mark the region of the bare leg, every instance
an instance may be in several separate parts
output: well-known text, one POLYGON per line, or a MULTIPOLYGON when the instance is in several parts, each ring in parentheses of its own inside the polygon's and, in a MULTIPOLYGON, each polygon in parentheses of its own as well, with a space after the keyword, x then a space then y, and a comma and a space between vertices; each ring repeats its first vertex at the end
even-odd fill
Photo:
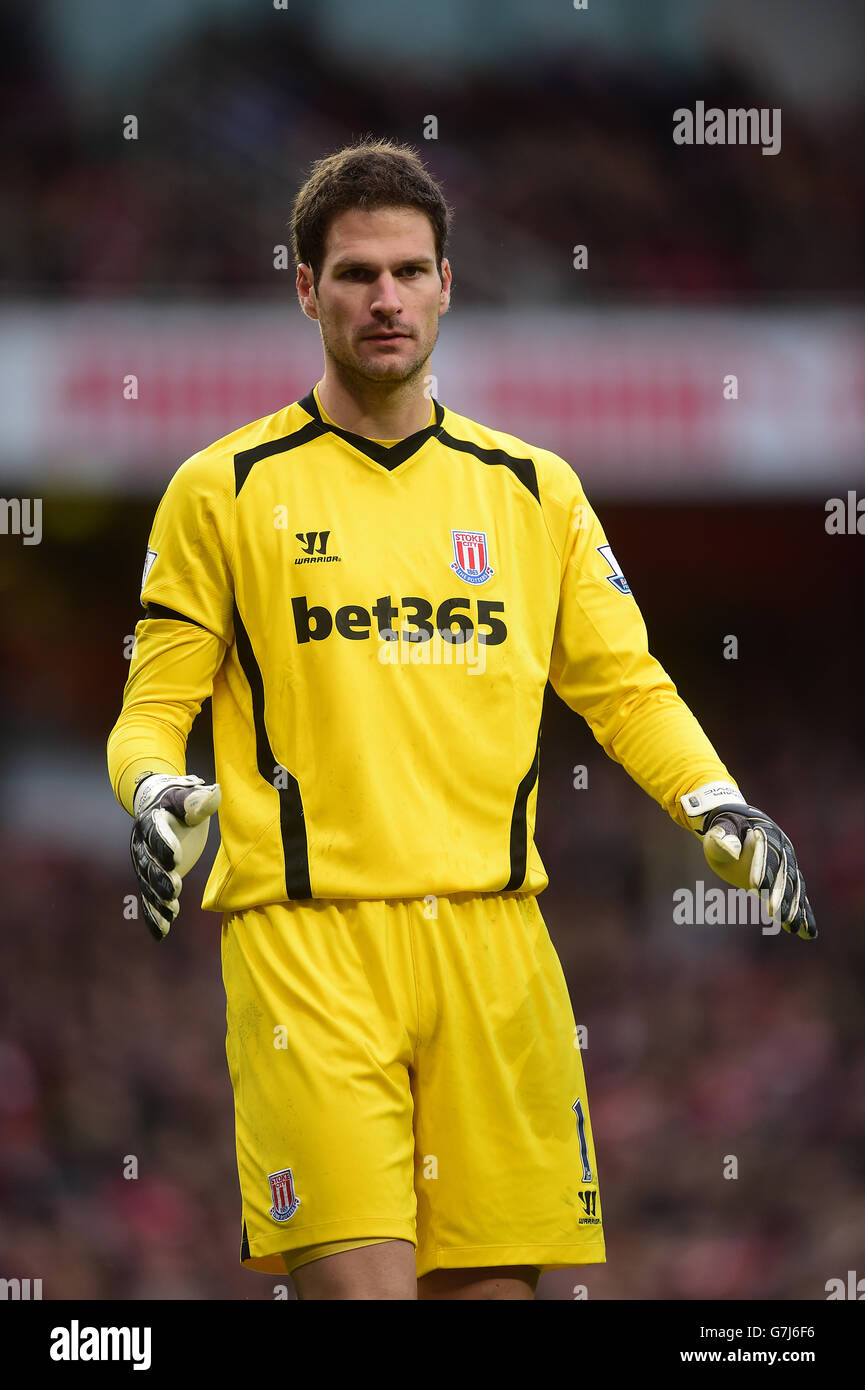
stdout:
POLYGON ((459 1300, 470 1299, 493 1300, 533 1300, 540 1270, 532 1266, 505 1266, 499 1267, 464 1269, 438 1269, 430 1272, 418 1281, 418 1300, 459 1300))
POLYGON ((407 1241, 393 1240, 321 1257, 298 1268, 292 1276, 299 1300, 418 1300, 414 1245, 407 1241))

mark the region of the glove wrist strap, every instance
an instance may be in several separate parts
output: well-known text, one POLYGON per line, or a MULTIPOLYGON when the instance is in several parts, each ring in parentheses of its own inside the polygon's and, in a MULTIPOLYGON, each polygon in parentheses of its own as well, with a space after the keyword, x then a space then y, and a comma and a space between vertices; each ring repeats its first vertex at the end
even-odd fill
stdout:
POLYGON ((691 829, 698 834, 702 834, 707 813, 720 806, 740 806, 747 809, 748 804, 737 787, 733 783, 719 781, 705 784, 699 788, 680 797, 680 801, 691 829))
POLYGON ((133 810, 136 815, 138 814, 138 802, 140 793, 144 783, 152 776, 157 775, 152 771, 146 771, 136 777, 133 795, 133 810))

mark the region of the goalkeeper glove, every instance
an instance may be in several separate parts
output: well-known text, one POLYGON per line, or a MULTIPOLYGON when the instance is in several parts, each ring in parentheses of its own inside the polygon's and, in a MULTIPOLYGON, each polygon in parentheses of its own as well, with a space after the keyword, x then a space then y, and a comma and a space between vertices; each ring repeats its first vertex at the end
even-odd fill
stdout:
POLYGON ((762 811, 746 802, 736 787, 726 783, 709 783, 679 798, 691 827, 702 838, 705 857, 713 871, 734 887, 756 892, 767 901, 769 913, 788 934, 811 940, 818 935, 815 919, 791 842, 781 829, 762 811))
POLYGON ((197 861, 205 847, 211 816, 220 803, 221 790, 218 784, 206 785, 201 777, 150 773, 138 779, 133 801, 134 821, 131 838, 131 857, 138 880, 144 914, 149 930, 156 940, 164 939, 178 913, 182 878, 197 861))

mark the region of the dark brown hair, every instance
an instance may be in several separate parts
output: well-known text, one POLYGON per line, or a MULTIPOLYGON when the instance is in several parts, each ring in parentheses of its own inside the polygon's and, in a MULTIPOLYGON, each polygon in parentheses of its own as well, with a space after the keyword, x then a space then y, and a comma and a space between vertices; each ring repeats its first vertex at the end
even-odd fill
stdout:
POLYGON ((309 264, 317 284, 324 260, 326 238, 332 219, 344 211, 355 208, 370 210, 385 207, 410 207, 426 213, 432 225, 439 276, 453 214, 438 184, 427 171, 418 154, 411 146, 368 135, 359 142, 317 160, 295 199, 290 222, 295 262, 309 264))

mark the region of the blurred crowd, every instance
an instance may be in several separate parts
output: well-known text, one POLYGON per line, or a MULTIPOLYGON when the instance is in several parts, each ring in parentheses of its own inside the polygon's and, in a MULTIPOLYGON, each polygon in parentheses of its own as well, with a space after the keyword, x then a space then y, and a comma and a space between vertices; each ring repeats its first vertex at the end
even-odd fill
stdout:
MULTIPOLYGON (((571 989, 577 1023, 586 1028, 584 1058, 606 1230, 608 1263, 544 1274, 538 1297, 563 1300, 584 1284, 591 1299, 823 1299, 827 1280, 858 1266, 865 1243, 865 1044, 860 1026, 865 944, 860 925, 865 907, 863 751, 838 732, 822 741, 820 775, 808 782, 791 754, 801 733, 778 712, 770 754, 753 762, 746 742, 725 742, 724 757, 734 770, 747 762, 749 783, 788 830, 800 853, 822 933, 815 944, 761 933, 759 926, 673 925, 672 889, 710 875, 698 845, 600 753, 584 725, 553 699, 543 746, 539 842, 552 882, 539 901, 571 989), (572 768, 587 766, 588 787, 574 789, 572 768)), ((43 1278, 43 1298, 210 1299, 294 1297, 290 1280, 245 1272, 238 1263, 240 1206, 235 1160, 232 1097, 224 1054, 224 1006, 219 963, 220 917, 198 909, 205 867, 199 864, 185 884, 182 915, 165 944, 155 945, 140 920, 127 920, 132 869, 104 870, 81 858, 7 836, 0 932, 0 1265, 3 1276, 43 1278)))
POLYGON ((540 295, 549 301, 576 302, 607 295, 688 300, 820 295, 860 298, 865 231, 865 184, 861 177, 865 104, 818 121, 783 103, 781 155, 763 156, 758 146, 675 146, 672 114, 679 106, 770 107, 779 104, 771 91, 719 59, 695 73, 653 61, 643 67, 582 46, 527 64, 440 73, 407 64, 342 63, 312 43, 300 25, 274 25, 272 16, 198 30, 126 80, 120 93, 82 96, 72 91, 26 27, 23 9, 2 37, 0 112, 7 134, 0 160, 4 197, 0 225, 0 272, 5 292, 42 292, 58 296, 247 293, 285 289, 285 271, 274 269, 274 247, 287 243, 291 200, 313 159, 369 132, 408 141, 418 148, 457 212, 451 253, 461 303, 510 303, 540 295), (588 247, 588 270, 572 269, 573 247, 588 247), (138 121, 137 140, 124 139, 124 120, 132 114, 138 121), (437 139, 423 138, 428 116, 438 119, 437 139))

